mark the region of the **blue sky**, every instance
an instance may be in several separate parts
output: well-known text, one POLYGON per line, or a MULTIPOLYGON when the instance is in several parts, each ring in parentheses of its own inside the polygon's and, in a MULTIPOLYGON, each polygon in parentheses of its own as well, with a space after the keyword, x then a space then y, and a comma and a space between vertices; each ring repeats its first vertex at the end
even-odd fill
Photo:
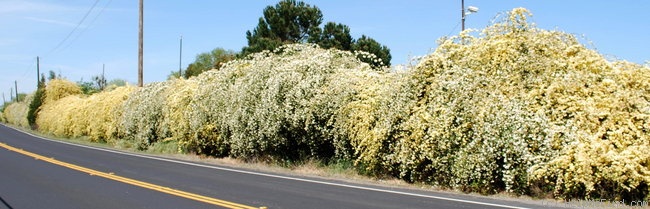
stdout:
MULTIPOLYGON (((33 92, 36 85, 36 56, 41 56, 41 72, 54 71, 73 81, 88 80, 93 76, 101 73, 103 63, 106 67, 106 75, 109 80, 119 78, 133 83, 137 82, 138 0, 0 0, 0 89, 8 100, 10 89, 17 80, 19 92, 33 92)), ((255 27, 266 5, 275 5, 278 1, 260 0, 222 1, 208 0, 182 1, 178 0, 145 0, 144 15, 144 83, 166 80, 171 71, 177 71, 179 64, 179 37, 183 35, 183 48, 182 63, 183 68, 193 61, 198 53, 206 52, 218 47, 239 51, 246 43, 245 32, 255 27)), ((519 7, 528 8, 533 14, 532 20, 541 28, 562 30, 584 38, 584 42, 609 57, 642 63, 650 58, 650 1, 640 0, 605 1, 565 0, 465 0, 465 6, 477 6, 480 11, 467 17, 466 28, 482 29, 498 14, 519 7)), ((357 38, 364 34, 370 36, 391 49, 394 64, 403 64, 408 62, 409 57, 425 55, 436 47, 436 41, 439 37, 458 34, 460 27, 460 0, 350 0, 306 0, 307 4, 318 6, 324 14, 324 22, 332 21, 350 26, 353 37, 357 38)))

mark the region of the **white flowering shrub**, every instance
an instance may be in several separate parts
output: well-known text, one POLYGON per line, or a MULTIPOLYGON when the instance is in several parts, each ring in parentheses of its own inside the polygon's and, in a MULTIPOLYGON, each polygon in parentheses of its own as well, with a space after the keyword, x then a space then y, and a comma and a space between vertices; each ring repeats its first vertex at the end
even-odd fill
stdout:
MULTIPOLYGON (((528 13, 525 9, 514 9, 505 20, 484 29, 478 38, 466 33, 442 40, 434 53, 426 57, 403 83, 412 87, 402 94, 413 100, 406 117, 398 118, 397 128, 374 128, 373 134, 383 134, 389 152, 378 161, 408 180, 425 182, 467 190, 491 193, 503 190, 518 193, 529 193, 531 185, 552 185, 558 197, 609 197, 629 194, 644 197, 648 194, 648 158, 631 152, 648 144, 648 101, 648 69, 637 65, 608 62, 596 51, 585 48, 570 34, 539 29, 526 21, 528 13), (592 145, 601 140, 608 143, 592 145), (604 144, 612 148, 602 148, 604 144), (608 154, 601 157, 597 153, 608 154)), ((377 118, 388 118, 381 111, 377 118)))
POLYGON ((171 135, 169 127, 163 127, 163 108, 166 104, 166 91, 169 86, 167 82, 157 82, 148 84, 143 87, 136 90, 128 97, 122 105, 122 109, 115 113, 119 118, 116 120, 118 124, 117 133, 117 137, 130 141, 135 145, 137 149, 145 150, 150 145, 161 140, 167 139, 171 135))
POLYGON ((343 137, 338 144, 348 146, 351 151, 345 158, 354 160, 355 164, 365 173, 373 175, 388 173, 392 164, 386 160, 393 152, 394 140, 399 137, 400 132, 399 123, 409 114, 410 108, 415 102, 414 97, 409 94, 409 85, 405 78, 409 75, 409 71, 384 74, 367 74, 361 77, 359 84, 351 86, 357 92, 351 101, 343 106, 337 115, 338 119, 335 125, 343 137))
POLYGON ((364 74, 376 73, 367 65, 357 60, 353 53, 336 50, 326 50, 313 45, 287 45, 274 52, 264 52, 252 55, 246 59, 233 61, 227 64, 218 71, 209 71, 199 76, 199 88, 190 104, 193 114, 190 118, 190 128, 197 131, 194 144, 204 143, 212 147, 218 147, 219 152, 228 151, 232 156, 244 158, 267 157, 293 159, 318 158, 329 158, 337 153, 350 152, 334 146, 335 132, 336 115, 340 108, 352 99, 356 88, 351 86, 362 81, 364 74))
POLYGON ((534 166, 531 170, 533 179, 551 184, 557 197, 594 197, 614 199, 650 199, 650 155, 647 151, 650 147, 650 82, 650 68, 626 62, 605 63, 605 66, 588 63, 591 57, 578 57, 575 61, 583 69, 562 79, 561 85, 552 86, 549 92, 556 95, 551 102, 556 104, 557 111, 564 121, 560 130, 573 140, 563 148, 561 155, 545 163, 534 166))
POLYGON ((169 138, 163 140, 173 140, 181 142, 185 142, 193 138, 193 131, 190 126, 190 119, 192 110, 189 108, 196 91, 199 87, 200 83, 195 79, 174 79, 165 83, 169 86, 165 95, 165 102, 162 108, 163 119, 161 123, 161 127, 167 130, 162 131, 169 133, 169 138))

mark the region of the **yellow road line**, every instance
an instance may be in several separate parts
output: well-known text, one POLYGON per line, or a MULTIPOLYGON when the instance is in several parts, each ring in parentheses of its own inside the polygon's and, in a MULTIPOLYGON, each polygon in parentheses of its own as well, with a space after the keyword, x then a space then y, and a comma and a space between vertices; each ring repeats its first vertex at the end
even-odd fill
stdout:
POLYGON ((40 160, 61 166, 93 175, 141 187, 177 196, 202 202, 233 209, 256 209, 258 208, 249 206, 209 197, 187 192, 170 188, 149 183, 128 178, 115 175, 112 173, 107 173, 60 161, 16 148, 0 142, 0 147, 40 160))

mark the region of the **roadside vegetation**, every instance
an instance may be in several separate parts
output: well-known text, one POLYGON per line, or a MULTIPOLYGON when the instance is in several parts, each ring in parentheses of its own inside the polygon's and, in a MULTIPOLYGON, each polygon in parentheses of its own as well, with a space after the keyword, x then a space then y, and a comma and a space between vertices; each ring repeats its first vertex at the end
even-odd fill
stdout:
MULTIPOLYGON (((480 31, 467 30, 456 36, 441 38, 436 50, 405 70, 396 72, 360 59, 381 60, 376 54, 323 47, 315 43, 288 44, 230 60, 200 74, 148 84, 141 88, 126 86, 106 89, 91 95, 85 95, 77 84, 61 79, 50 80, 44 87, 43 101, 35 121, 39 131, 62 137, 86 137, 90 140, 133 149, 195 154, 223 158, 233 158, 249 162, 269 162, 282 165, 295 165, 307 162, 318 162, 333 168, 351 169, 360 174, 377 177, 390 176, 409 182, 484 194, 506 193, 563 199, 601 198, 615 200, 650 200, 650 105, 650 68, 626 61, 608 60, 596 51, 584 46, 572 34, 538 28, 527 19, 532 15, 524 8, 517 8, 492 25, 480 31)), ((27 116, 33 93, 23 101, 7 105, 2 116, 8 123, 29 127, 27 116)))

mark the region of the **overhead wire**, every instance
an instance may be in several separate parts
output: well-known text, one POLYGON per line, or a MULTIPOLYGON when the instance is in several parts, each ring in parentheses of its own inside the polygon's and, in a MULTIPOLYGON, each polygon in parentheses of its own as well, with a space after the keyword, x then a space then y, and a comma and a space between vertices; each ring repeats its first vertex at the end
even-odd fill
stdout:
POLYGON ((92 6, 86 13, 83 17, 71 32, 58 44, 49 52, 45 55, 47 56, 54 52, 55 51, 65 43, 71 36, 82 24, 92 11, 96 6, 100 0, 96 0, 92 6))
MULTIPOLYGON (((90 14, 95 8, 99 2, 101 0, 95 0, 95 1, 82 18, 68 35, 53 48, 43 57, 46 57, 50 55, 62 46, 79 28, 90 14)), ((25 70, 21 77, 22 78, 24 79, 28 74, 34 66, 35 64, 32 59, 32 61, 29 67, 25 70)), ((98 17, 112 1, 113 0, 109 0, 109 1, 95 17, 92 21, 91 24, 95 21, 98 17)), ((80 35, 79 33, 65 48, 69 47, 73 41, 74 42, 80 35)), ((82 34, 87 28, 87 27, 81 32, 82 34)), ((38 82, 38 78, 37 81, 35 82, 38 82)))
POLYGON ((86 27, 85 26, 81 32, 80 32, 63 48, 60 50, 64 50, 71 46, 89 27, 91 27, 98 18, 108 6, 112 1, 113 0, 109 0, 102 8, 86 27))

